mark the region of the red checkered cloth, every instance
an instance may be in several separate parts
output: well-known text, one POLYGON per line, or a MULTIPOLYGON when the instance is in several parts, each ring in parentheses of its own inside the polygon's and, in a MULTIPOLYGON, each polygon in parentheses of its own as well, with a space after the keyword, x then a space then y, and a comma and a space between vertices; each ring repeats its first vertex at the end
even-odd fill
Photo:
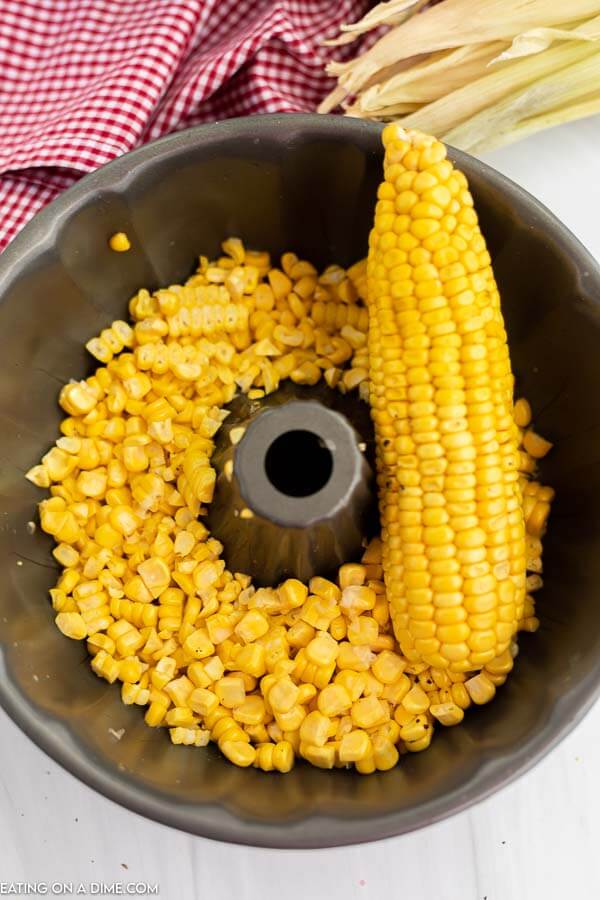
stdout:
POLYGON ((340 23, 358 20, 370 6, 369 0, 0 0, 0 251, 7 245, 33 214, 81 176, 134 147, 175 130, 213 120, 254 113, 312 111, 335 82, 324 75, 325 63, 332 58, 343 59, 357 52, 357 44, 333 50, 322 46, 322 40, 336 36, 340 23))

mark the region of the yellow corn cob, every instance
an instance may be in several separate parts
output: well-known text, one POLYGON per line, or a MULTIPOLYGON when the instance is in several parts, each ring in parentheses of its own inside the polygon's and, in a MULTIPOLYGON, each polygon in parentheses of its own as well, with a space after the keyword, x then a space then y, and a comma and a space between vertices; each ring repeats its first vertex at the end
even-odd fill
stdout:
POLYGON ((447 159, 445 146, 431 137, 391 124, 384 129, 385 160, 368 257, 369 342, 372 414, 377 434, 377 460, 383 545, 383 566, 396 636, 407 659, 459 672, 479 669, 507 649, 522 615, 525 591, 525 536, 518 476, 518 433, 512 417, 513 380, 498 292, 466 179, 447 159))

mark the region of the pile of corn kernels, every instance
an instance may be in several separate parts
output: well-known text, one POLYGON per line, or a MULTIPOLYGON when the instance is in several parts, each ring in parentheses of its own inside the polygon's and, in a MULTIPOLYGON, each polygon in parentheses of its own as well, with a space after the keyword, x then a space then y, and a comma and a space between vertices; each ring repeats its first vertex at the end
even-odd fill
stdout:
MULTIPOLYGON (((277 389, 284 379, 313 386, 323 377, 328 385, 368 400, 367 311, 364 305, 365 261, 345 270, 334 264, 319 275, 312 265, 287 252, 275 269, 267 253, 249 251, 235 238, 224 241, 222 258, 212 262, 201 256, 197 272, 184 284, 153 292, 141 289, 128 304, 133 325, 118 320, 86 345, 101 365, 89 379, 64 385, 58 400, 68 416, 61 424, 62 436, 27 477, 52 495, 39 504, 41 527, 57 541, 53 554, 64 570, 50 596, 58 627, 67 637, 87 641, 93 672, 110 682, 120 682, 123 703, 146 707, 145 722, 152 727, 166 726, 173 743, 204 747, 211 739, 235 765, 288 772, 298 756, 321 768, 354 766, 360 774, 392 768, 402 753, 427 749, 435 724, 458 725, 469 705, 489 702, 512 668, 517 644, 478 673, 454 673, 408 662, 400 653, 392 631, 382 574, 380 541, 371 541, 361 561, 341 566, 336 583, 317 576, 306 585, 292 578, 276 588, 254 588, 248 575, 227 571, 222 545, 209 534, 201 519, 213 497, 216 475, 210 464, 215 434, 228 414, 225 406, 239 390, 256 400, 277 389)), ((530 428, 531 411, 525 399, 515 403, 515 420, 522 430, 521 479, 527 534, 528 592, 520 630, 534 631, 538 626, 532 593, 541 586, 541 541, 554 491, 534 481, 536 463, 551 447, 530 428)))

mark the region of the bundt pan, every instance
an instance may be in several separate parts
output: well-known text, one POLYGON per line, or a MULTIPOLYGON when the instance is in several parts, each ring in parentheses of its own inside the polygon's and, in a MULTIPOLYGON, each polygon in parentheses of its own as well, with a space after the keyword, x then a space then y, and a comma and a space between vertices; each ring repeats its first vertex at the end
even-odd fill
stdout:
POLYGON ((278 253, 290 249, 320 265, 352 262, 364 255, 382 161, 379 127, 349 118, 301 115, 233 120, 178 133, 127 155, 88 176, 35 217, 0 258, 0 565, 0 702, 17 724, 45 751, 88 785, 138 813, 196 834, 229 841, 273 847, 318 847, 367 841, 403 833, 446 817, 485 797, 528 769, 569 732, 592 704, 600 684, 600 629, 598 622, 600 558, 600 271, 576 239, 531 196, 480 162, 453 150, 452 154, 470 179, 502 294, 519 391, 531 400, 538 429, 556 444, 543 469, 543 480, 558 492, 545 545, 545 586, 539 598, 540 631, 522 638, 516 669, 491 705, 470 711, 461 727, 438 730, 428 752, 405 756, 393 771, 364 777, 344 770, 323 771, 301 764, 288 776, 234 768, 211 745, 205 749, 175 748, 164 731, 148 729, 138 708, 122 706, 118 690, 95 677, 86 663, 84 645, 66 640, 54 627, 47 592, 56 577, 49 538, 26 527, 42 494, 22 477, 54 440, 60 416, 55 397, 61 384, 92 371, 83 342, 125 312, 127 299, 142 285, 153 288, 186 278, 198 253, 215 254, 223 237, 239 234, 248 245, 278 253), (120 229, 132 237, 132 251, 121 255, 108 250, 107 238, 120 229), (109 730, 125 729, 119 742, 109 730))

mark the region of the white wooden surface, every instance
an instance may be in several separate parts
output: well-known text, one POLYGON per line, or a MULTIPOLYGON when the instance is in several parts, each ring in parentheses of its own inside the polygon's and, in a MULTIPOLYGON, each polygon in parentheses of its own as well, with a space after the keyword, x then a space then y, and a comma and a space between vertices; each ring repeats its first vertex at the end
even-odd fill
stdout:
MULTIPOLYGON (((600 869, 597 860, 600 843, 600 704, 573 733, 530 774, 476 808, 419 833, 374 844, 335 850, 300 852, 269 851, 225 845, 191 837, 149 822, 112 804, 66 774, 23 736, 4 714, 0 712, 0 894, 7 892, 1 884, 19 881, 118 882, 159 882, 161 898, 184 900, 204 896, 212 900, 355 900, 402 899, 418 900, 596 900, 600 897, 600 869)), ((488 161, 541 198, 600 259, 600 122, 599 118, 559 128, 488 156, 488 161)))

